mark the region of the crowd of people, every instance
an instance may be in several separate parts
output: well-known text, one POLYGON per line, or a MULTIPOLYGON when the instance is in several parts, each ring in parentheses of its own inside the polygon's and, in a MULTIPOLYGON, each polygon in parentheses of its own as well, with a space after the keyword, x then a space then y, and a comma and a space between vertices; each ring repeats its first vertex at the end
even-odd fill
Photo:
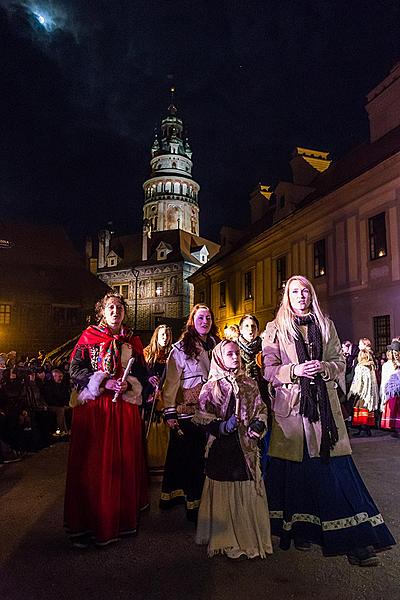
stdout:
POLYGON ((322 313, 314 288, 307 279, 299 275, 288 280, 276 318, 261 331, 256 315, 244 315, 238 324, 227 327, 220 339, 211 309, 202 303, 193 306, 180 339, 174 344, 169 326, 158 325, 146 349, 124 323, 126 308, 124 297, 109 291, 95 306, 99 324, 88 327, 82 334, 67 365, 54 369, 37 359, 5 365, 1 386, 3 407, 14 406, 2 416, 1 440, 13 450, 20 452, 23 439, 44 448, 55 431, 68 432, 71 425, 66 405, 73 407, 64 512, 65 525, 74 547, 84 548, 93 543, 104 546, 136 532, 141 511, 148 507, 148 473, 163 473, 159 506, 165 512, 177 505, 184 505, 187 518, 196 525, 195 543, 207 546, 207 555, 223 554, 232 559, 264 558, 273 551, 271 535, 278 537, 280 548, 306 551, 316 544, 325 556, 344 555, 353 566, 377 566, 377 553, 396 544, 351 458, 350 426, 354 435, 371 435, 371 428, 384 427, 398 437, 400 428, 400 338, 393 338, 384 361, 376 361, 368 338, 360 339, 358 347, 347 340, 341 344, 332 321, 322 313), (20 436, 26 421, 40 436, 20 436))
POLYGON ((390 430, 390 435, 395 438, 399 438, 400 426, 400 382, 399 378, 400 356, 400 337, 395 337, 387 347, 387 351, 378 356, 374 354, 371 342, 368 338, 361 338, 357 346, 347 339, 342 345, 342 350, 346 360, 345 380, 346 384, 346 395, 342 403, 343 411, 347 424, 356 430, 352 435, 371 437, 373 429, 390 430))
POLYGON ((69 406, 71 387, 69 371, 69 362, 65 361, 54 367, 40 351, 36 357, 17 356, 15 350, 7 353, 0 353, 0 465, 20 461, 24 455, 37 452, 52 445, 56 440, 67 440, 71 424, 71 410, 69 406))

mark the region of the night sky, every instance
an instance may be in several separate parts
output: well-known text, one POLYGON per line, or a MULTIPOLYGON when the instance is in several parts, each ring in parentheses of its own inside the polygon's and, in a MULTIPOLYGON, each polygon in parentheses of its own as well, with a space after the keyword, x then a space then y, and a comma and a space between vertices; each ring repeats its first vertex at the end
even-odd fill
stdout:
POLYGON ((154 128, 165 114, 169 103, 169 86, 176 85, 178 114, 185 120, 193 153, 195 179, 200 183, 201 235, 217 239, 221 224, 242 228, 249 223, 248 195, 260 181, 272 185, 289 175, 288 162, 295 145, 330 151, 334 159, 368 137, 368 122, 364 107, 366 95, 400 59, 400 0, 329 0, 199 1, 149 0, 18 2, 0 0, 1 128, 0 188, 2 216, 38 222, 63 223, 76 241, 112 222, 117 233, 140 232, 143 200, 142 183, 149 175, 149 160, 154 128))

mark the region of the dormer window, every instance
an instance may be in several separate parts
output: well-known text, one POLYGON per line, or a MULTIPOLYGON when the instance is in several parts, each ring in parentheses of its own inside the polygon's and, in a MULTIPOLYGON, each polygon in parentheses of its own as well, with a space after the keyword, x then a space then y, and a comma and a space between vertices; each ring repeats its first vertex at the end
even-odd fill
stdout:
POLYGON ((204 245, 200 247, 196 247, 192 249, 191 253, 197 260, 203 264, 207 262, 209 254, 209 252, 206 246, 204 245))
POLYGON ((117 266, 120 260, 120 259, 114 250, 111 250, 107 256, 106 259, 106 264, 108 268, 112 268, 117 266))
POLYGON ((165 260, 170 252, 172 252, 172 246, 169 244, 164 243, 166 242, 161 241, 157 248, 156 247, 157 260, 165 260))

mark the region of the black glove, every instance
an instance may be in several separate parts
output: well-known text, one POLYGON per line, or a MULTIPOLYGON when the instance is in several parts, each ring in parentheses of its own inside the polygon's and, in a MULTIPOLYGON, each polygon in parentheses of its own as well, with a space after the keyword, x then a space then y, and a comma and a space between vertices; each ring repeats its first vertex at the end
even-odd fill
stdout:
POLYGON ((256 437, 260 437, 260 436, 263 432, 265 428, 265 423, 260 420, 256 419, 249 424, 248 430, 256 437))
POLYGON ((222 421, 220 425, 220 432, 224 435, 230 434, 236 430, 238 426, 238 417, 234 414, 232 414, 230 418, 226 421, 222 421))

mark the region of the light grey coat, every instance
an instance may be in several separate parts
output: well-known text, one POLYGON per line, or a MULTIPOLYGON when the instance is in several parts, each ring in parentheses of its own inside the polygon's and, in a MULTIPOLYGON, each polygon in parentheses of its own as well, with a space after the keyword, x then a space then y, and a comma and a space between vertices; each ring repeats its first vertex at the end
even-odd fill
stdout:
MULTIPOLYGON (((272 399, 273 423, 269 451, 270 456, 293 461, 301 462, 303 458, 303 446, 305 438, 310 457, 318 457, 321 440, 321 422, 311 423, 299 413, 300 405, 300 384, 292 381, 290 377, 291 365, 299 363, 294 342, 286 343, 277 328, 276 320, 267 324, 263 344, 264 378, 272 384, 275 394, 272 399)), ((338 430, 339 440, 331 452, 331 456, 338 456, 351 454, 351 447, 343 418, 337 391, 338 384, 344 390, 345 359, 341 351, 341 345, 334 325, 330 321, 330 331, 328 343, 323 342, 323 353, 322 362, 327 389, 333 415, 338 430)))

